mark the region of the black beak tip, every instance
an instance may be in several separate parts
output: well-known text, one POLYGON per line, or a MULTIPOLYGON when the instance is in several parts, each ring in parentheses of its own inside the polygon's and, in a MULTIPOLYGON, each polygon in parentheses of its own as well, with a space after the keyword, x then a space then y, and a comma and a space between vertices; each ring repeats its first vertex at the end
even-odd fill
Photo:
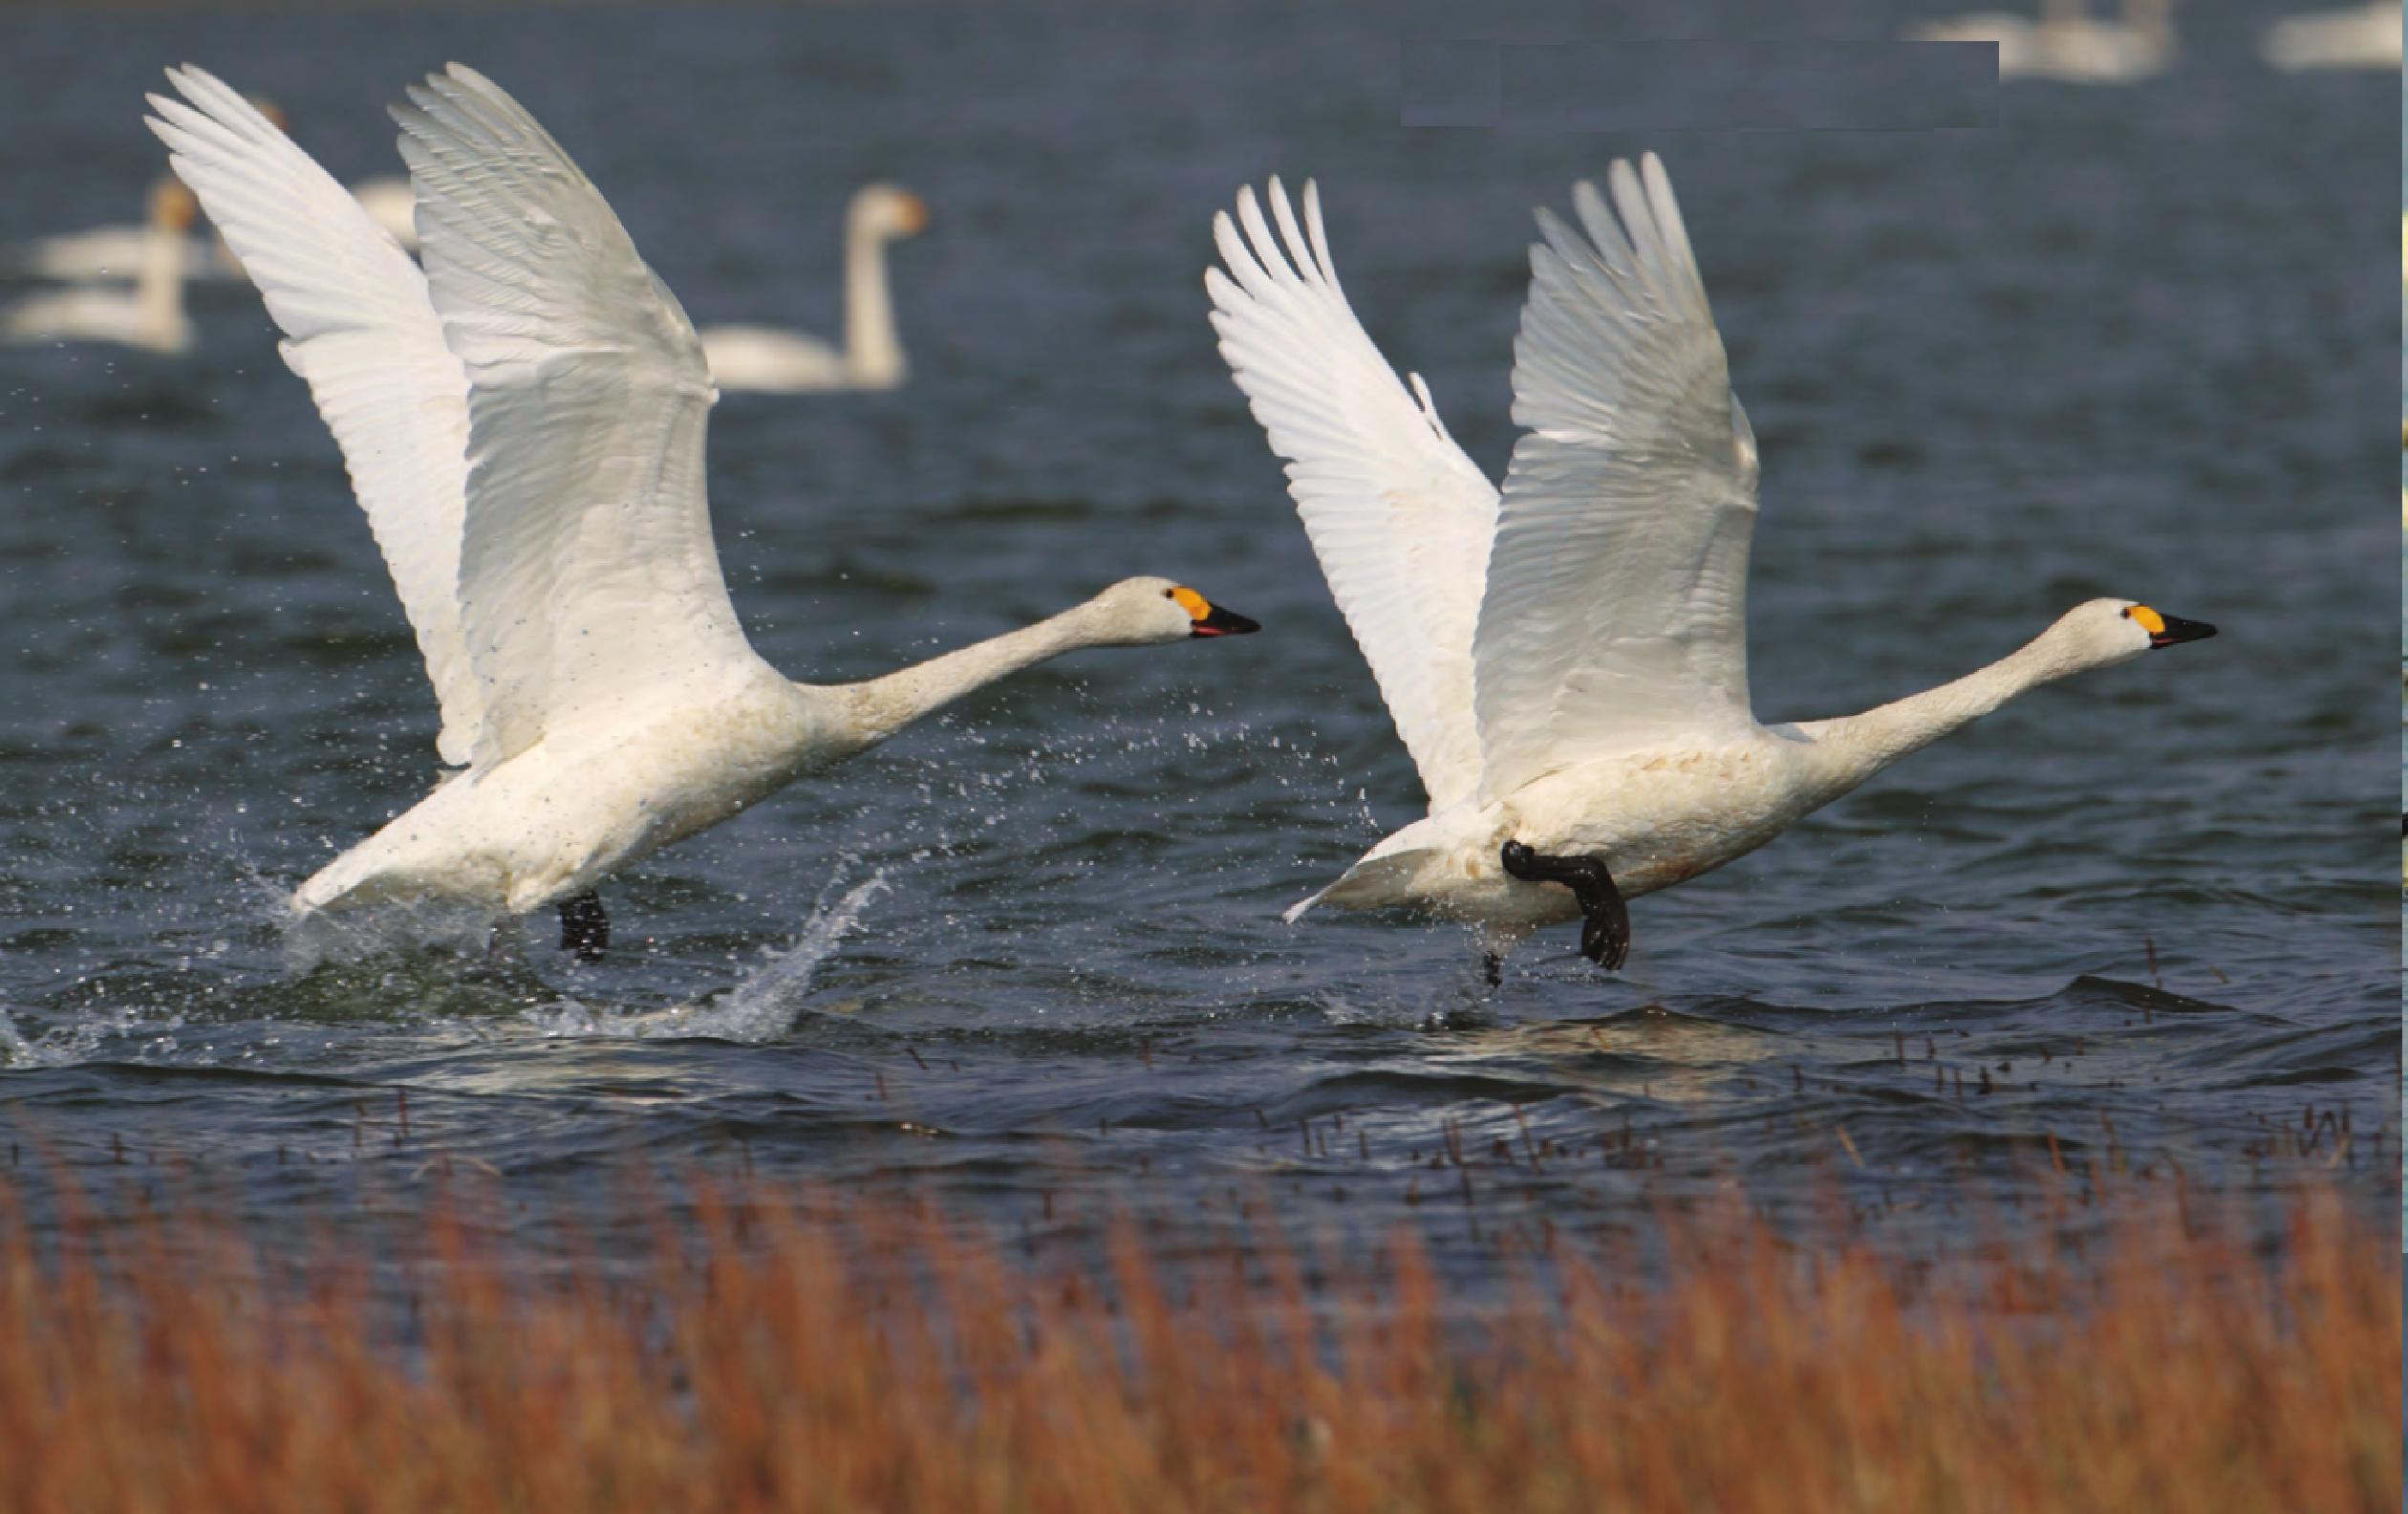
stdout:
POLYGON ((1219 606, 1214 606, 1206 616, 1194 622, 1191 632, 1191 638, 1228 636, 1252 634, 1261 629, 1258 621, 1219 606))
POLYGON ((2172 616, 2163 616, 2164 629, 2152 636, 2152 647, 2163 647, 2183 642, 2207 639, 2217 635, 2217 627, 2206 622, 2187 620, 2172 616))

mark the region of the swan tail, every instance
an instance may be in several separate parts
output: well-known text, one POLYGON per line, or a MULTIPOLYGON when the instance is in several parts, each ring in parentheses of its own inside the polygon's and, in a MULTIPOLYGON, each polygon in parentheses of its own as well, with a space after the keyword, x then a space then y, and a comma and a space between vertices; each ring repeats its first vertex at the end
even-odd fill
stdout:
POLYGON ((1323 888, 1282 912, 1281 919, 1284 923, 1293 924, 1323 899, 1330 891, 1323 888))
POLYGON ((1331 884, 1287 910, 1281 918, 1291 923, 1314 907, 1326 906, 1353 910, 1373 910, 1413 902, 1410 887, 1430 854, 1415 848, 1405 852, 1369 855, 1358 861, 1331 884))

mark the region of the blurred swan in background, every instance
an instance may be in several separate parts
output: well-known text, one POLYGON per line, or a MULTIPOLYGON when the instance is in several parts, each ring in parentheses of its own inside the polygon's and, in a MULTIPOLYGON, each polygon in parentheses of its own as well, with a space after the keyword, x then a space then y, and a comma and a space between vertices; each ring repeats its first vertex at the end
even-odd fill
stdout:
POLYGON ((1912 27, 1904 34, 1908 40, 1997 42, 1999 76, 2100 83, 2127 82, 2160 74, 2173 61, 2179 48, 2170 14, 2174 0, 2125 0, 2121 23, 2091 18, 2082 0, 2042 0, 2038 21, 2012 13, 1980 13, 1912 27))
POLYGON ((1334 272, 1315 185, 1304 186, 1301 225, 1276 179, 1267 221, 1250 187, 1214 224, 1222 264, 1205 274, 1221 352, 1286 471, 1308 538, 1425 784, 1429 816, 1383 839, 1333 884, 1292 909, 1411 907, 1480 925, 1492 961, 1540 925, 1581 919, 1583 954, 1608 969, 1622 965, 1629 941, 1628 898, 1679 884, 1747 854, 1889 766, 2040 684, 2215 632, 2126 599, 2095 599, 2073 608, 2020 651, 1957 681, 1853 717, 1766 727, 1752 713, 1744 609, 1758 475, 1758 456, 1667 176, 1651 156, 1610 165, 1607 197, 1576 184, 1577 231, 1543 208, 1512 375, 1517 440, 1501 494, 1451 439, 1417 374, 1402 384, 1358 323, 1334 272))
POLYGON ((415 223, 415 196, 409 179, 398 176, 383 176, 360 182, 351 187, 351 192, 374 221, 406 249, 416 250, 419 243, 415 223))
POLYGON ((71 340, 109 342, 170 354, 184 352, 191 344, 191 328, 183 308, 183 286, 196 204, 192 192, 171 179, 153 186, 150 214, 130 266, 134 275, 130 283, 93 283, 30 295, 0 310, 0 340, 15 343, 71 340))
POLYGON ((891 241, 918 234, 928 224, 928 210, 917 195, 879 183, 860 189, 849 203, 845 234, 845 345, 842 351, 802 333, 757 325, 720 325, 705 328, 699 334, 714 378, 722 391, 794 392, 892 389, 902 384, 908 371, 889 292, 885 249, 891 241))
POLYGON ((416 635, 441 714, 439 754, 456 766, 427 798, 303 883, 291 901, 295 916, 385 899, 429 898, 517 915, 557 901, 565 946, 596 957, 609 938, 595 881, 662 846, 724 820, 802 774, 863 751, 957 698, 1026 666, 1082 647, 1150 645, 1258 629, 1169 579, 1133 578, 1043 622, 859 684, 791 683, 754 652, 738 622, 715 554, 704 485, 705 418, 717 396, 693 327, 592 184, 513 98, 457 63, 396 109, 425 237, 422 269, 374 224, 363 207, 242 97, 197 68, 169 71, 181 99, 153 96, 150 125, 251 275, 339 448, 416 635))
POLYGON ((2397 0, 2376 0, 2359 7, 2301 13, 2280 19, 2268 28, 2260 43, 2260 54, 2269 65, 2287 72, 2359 69, 2397 72, 2402 64, 2402 8, 2397 0))
MULTIPOLYGON (((129 276, 153 251, 151 232, 161 203, 156 184, 151 198, 152 217, 145 225, 102 227, 38 239, 0 251, 0 272, 18 277, 69 281, 129 276)), ((360 183, 353 191, 375 219, 405 248, 416 249, 413 196, 406 178, 388 176, 360 183)), ((183 238, 183 276, 188 279, 223 279, 240 277, 244 270, 222 239, 186 235, 183 238)), ((280 131, 290 131, 290 119, 280 106, 264 97, 253 96, 250 102, 280 131)), ((183 193, 171 178, 161 182, 183 193)))
MULTIPOLYGON (((153 249, 155 229, 170 202, 160 192, 163 188, 189 196, 176 181, 166 177, 154 185, 146 200, 148 214, 144 224, 102 227, 43 238, 0 250, 0 272, 14 277, 64 281, 130 277, 137 273, 153 249)), ((181 275, 187 279, 231 277, 241 270, 220 242, 191 234, 192 221, 187 215, 183 228, 174 231, 181 275)))

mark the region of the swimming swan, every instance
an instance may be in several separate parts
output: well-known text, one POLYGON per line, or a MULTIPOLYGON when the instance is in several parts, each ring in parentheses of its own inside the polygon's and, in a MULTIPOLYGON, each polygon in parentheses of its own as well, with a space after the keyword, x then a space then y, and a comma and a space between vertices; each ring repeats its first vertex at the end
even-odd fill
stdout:
POLYGON ((296 916, 390 898, 436 898, 515 914, 560 902, 564 946, 598 956, 609 936, 594 882, 653 851, 727 818, 802 775, 867 749, 950 702, 1029 664, 1086 646, 1148 645, 1258 629, 1168 579, 1132 578, 1053 618, 867 682, 818 686, 788 682, 756 654, 740 629, 715 556, 704 488, 704 423, 715 396, 693 328, 593 185, 523 108, 474 71, 453 64, 395 110, 418 198, 424 272, 338 184, 235 92, 195 67, 168 73, 181 99, 153 95, 151 126, 250 273, 337 443, 414 629, 441 708, 440 756, 458 766, 428 797, 305 882, 291 899, 296 916))
POLYGON ((170 179, 154 187, 131 283, 81 285, 32 295, 0 310, 0 340, 14 343, 56 341, 104 341, 172 355, 187 350, 193 337, 183 302, 186 255, 195 210, 192 193, 170 179))
POLYGON ((855 193, 848 211, 845 249, 845 348, 841 351, 800 333, 754 325, 723 325, 705 328, 699 334, 715 381, 722 390, 790 393, 839 390, 887 390, 900 386, 908 371, 888 289, 884 249, 890 241, 918 234, 929 224, 926 206, 917 196, 888 184, 871 184, 855 193))
POLYGON ((2038 22, 2012 13, 1979 13, 1910 28, 1904 34, 1910 41, 1995 41, 1998 47, 1998 76, 2040 78, 2077 83, 2124 83, 2161 74, 2175 59, 2180 46, 2170 18, 2174 0, 2125 0, 2120 23, 2093 18, 2086 13, 2083 0, 2042 0, 2038 22))
POLYGON ((1356 320, 1335 275, 1314 184, 1304 187, 1301 227, 1276 178, 1268 189, 1274 233, 1250 187, 1214 224, 1222 268, 1205 274, 1219 347, 1286 471, 1309 540, 1429 791, 1430 815, 1383 839, 1331 886, 1293 909, 1408 905, 1483 926, 1494 974, 1498 956, 1537 926, 1582 918, 1582 952, 1608 969, 1622 964, 1630 937, 1626 899, 1695 877, 1752 851, 1881 769, 2038 684, 2214 632, 2122 598, 2079 604, 2019 652, 1954 682, 1850 718, 1766 727, 1752 713, 1746 665, 1744 589, 1757 498, 1757 456, 1668 180, 1653 155, 1608 172, 1611 206, 1586 183, 1573 191, 1583 236, 1542 208, 1513 375, 1517 439, 1501 497, 1448 435, 1418 375, 1401 384, 1356 320))

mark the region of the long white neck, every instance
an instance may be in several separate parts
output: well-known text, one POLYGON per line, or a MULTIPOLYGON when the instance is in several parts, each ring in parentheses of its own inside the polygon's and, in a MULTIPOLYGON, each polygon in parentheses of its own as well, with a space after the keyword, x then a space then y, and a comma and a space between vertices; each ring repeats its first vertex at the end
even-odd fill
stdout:
POLYGON ((1885 768, 1993 711, 2021 693, 2091 665, 2073 655, 2062 638, 2046 633, 2010 656, 1955 681, 1854 716, 1801 724, 1798 729, 1815 743, 1813 760, 1828 790, 1821 803, 1847 792, 1885 768))
POLYGON ((136 306, 143 331, 158 345, 171 345, 183 321, 183 291, 187 237, 171 227, 154 222, 146 227, 134 290, 136 306))
POLYGON ((1114 644, 1117 638, 1104 633, 1096 607, 1091 601, 1027 627, 994 638, 876 679, 825 690, 843 701, 843 716, 849 737, 862 748, 874 746, 961 697, 1043 660, 1089 646, 1114 644))
POLYGON ((864 386, 892 387, 905 378, 906 362, 894 318, 887 282, 885 260, 886 239, 858 212, 849 217, 846 241, 846 361, 854 380, 864 386))

